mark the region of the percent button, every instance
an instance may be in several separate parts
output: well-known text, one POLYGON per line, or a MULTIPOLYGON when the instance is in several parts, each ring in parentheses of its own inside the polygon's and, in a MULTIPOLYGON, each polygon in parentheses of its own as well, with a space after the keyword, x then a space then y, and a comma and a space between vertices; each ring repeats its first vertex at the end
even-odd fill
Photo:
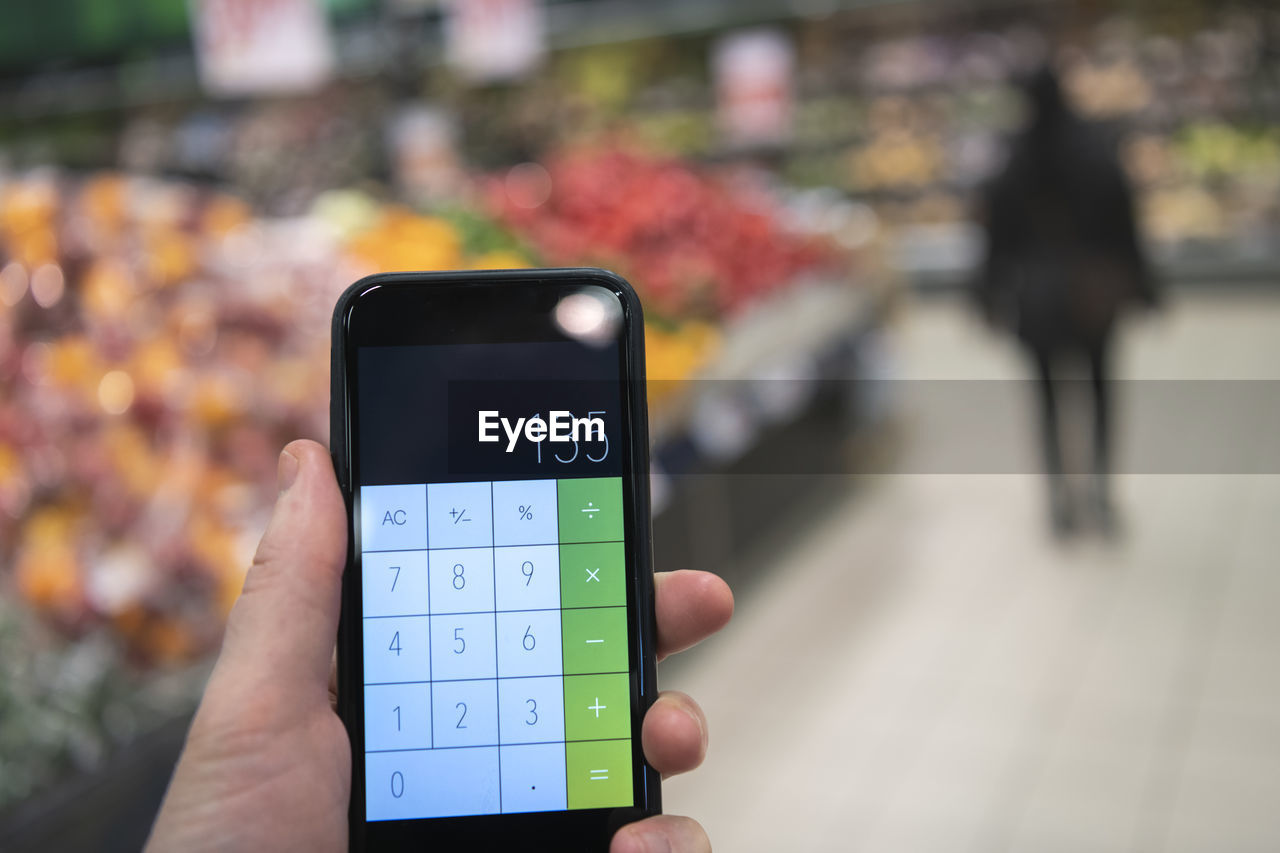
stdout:
POLYGON ((553 544, 557 542, 556 494, 556 480, 532 480, 495 482, 493 488, 494 541, 496 546, 553 544))

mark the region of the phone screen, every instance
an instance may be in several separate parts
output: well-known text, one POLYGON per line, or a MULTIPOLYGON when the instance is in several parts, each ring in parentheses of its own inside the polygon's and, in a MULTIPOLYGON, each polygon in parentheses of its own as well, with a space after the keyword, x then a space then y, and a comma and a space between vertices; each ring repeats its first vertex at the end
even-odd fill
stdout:
MULTIPOLYGON (((436 317, 465 317, 466 321, 422 323, 411 335, 355 333, 349 352, 351 486, 359 581, 360 685, 362 727, 363 811, 367 822, 635 808, 647 781, 638 743, 638 708, 645 687, 635 609, 644 587, 637 587, 634 406, 627 383, 625 305, 605 287, 569 282, 511 304, 494 290, 485 313, 469 317, 458 295, 438 288, 419 306, 436 317)), ((358 305, 351 317, 377 314, 370 305, 358 305)), ((392 325, 404 332, 412 325, 399 318, 392 325)))

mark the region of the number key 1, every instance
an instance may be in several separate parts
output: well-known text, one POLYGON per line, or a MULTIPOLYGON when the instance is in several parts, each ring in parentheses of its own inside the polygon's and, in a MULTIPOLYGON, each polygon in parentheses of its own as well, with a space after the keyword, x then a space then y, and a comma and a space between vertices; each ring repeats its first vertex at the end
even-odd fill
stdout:
POLYGON ((431 748, 432 744, 431 723, 430 684, 372 685, 365 687, 365 750, 370 751, 431 748))

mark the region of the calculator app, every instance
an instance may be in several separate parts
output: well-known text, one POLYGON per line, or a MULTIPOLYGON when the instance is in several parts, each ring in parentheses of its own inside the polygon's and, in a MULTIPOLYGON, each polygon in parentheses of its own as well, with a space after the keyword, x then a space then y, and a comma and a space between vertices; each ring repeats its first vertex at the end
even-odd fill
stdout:
POLYGON ((523 364, 519 393, 494 385, 487 405, 525 407, 544 390, 538 377, 573 375, 592 380, 577 343, 388 348, 360 352, 361 466, 357 518, 362 570, 365 802, 368 821, 633 806, 631 691, 629 669, 624 483, 616 453, 610 454, 609 432, 618 446, 618 382, 592 384, 593 400, 567 399, 563 405, 603 412, 609 429, 591 441, 477 449, 472 468, 484 461, 485 478, 467 477, 465 460, 476 437, 459 426, 472 420, 442 409, 468 399, 436 386, 435 404, 416 411, 397 381, 426 385, 461 374, 511 377, 511 364, 523 364), (372 416, 389 422, 369 430, 372 416))

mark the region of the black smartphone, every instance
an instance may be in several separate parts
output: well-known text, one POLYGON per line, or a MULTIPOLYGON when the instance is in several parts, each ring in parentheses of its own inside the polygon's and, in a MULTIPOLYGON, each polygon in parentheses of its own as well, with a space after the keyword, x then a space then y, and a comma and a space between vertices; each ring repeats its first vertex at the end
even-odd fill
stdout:
POLYGON ((381 274, 363 279, 344 292, 333 313, 331 445, 336 471, 348 505, 349 543, 338 644, 339 705, 352 745, 351 850, 485 850, 506 841, 519 850, 603 851, 619 825, 660 812, 660 777, 644 761, 640 738, 642 716, 657 696, 642 313, 633 288, 613 273, 592 269, 381 274))

